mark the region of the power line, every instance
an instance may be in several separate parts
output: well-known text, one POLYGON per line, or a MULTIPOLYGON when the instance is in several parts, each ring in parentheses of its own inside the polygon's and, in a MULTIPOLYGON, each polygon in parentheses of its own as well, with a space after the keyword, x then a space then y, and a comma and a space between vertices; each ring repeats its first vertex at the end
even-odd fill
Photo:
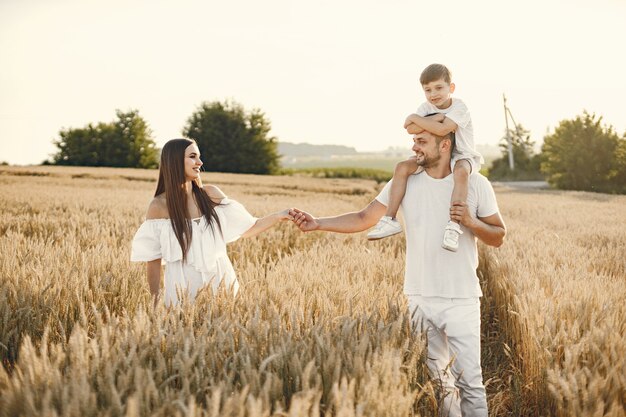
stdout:
POLYGON ((520 134, 520 129, 515 121, 511 112, 507 104, 507 100, 505 95, 503 92, 503 98, 505 118, 506 132, 507 147, 508 153, 509 166, 511 171, 513 171, 515 166, 514 162, 513 151, 513 145, 509 127, 509 117, 515 127, 516 133, 520 134))

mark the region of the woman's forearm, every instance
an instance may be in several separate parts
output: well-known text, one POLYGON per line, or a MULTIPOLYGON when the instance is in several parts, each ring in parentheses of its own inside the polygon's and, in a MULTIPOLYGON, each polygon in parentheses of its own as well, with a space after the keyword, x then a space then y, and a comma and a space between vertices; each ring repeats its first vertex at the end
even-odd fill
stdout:
POLYGON ((158 297, 160 289, 161 273, 161 259, 157 259, 152 261, 147 262, 147 279, 151 295, 156 299, 158 297))
POLYGON ((242 235, 242 237, 251 237, 263 232, 272 227, 281 221, 289 218, 287 209, 283 211, 277 212, 258 219, 255 224, 242 235))

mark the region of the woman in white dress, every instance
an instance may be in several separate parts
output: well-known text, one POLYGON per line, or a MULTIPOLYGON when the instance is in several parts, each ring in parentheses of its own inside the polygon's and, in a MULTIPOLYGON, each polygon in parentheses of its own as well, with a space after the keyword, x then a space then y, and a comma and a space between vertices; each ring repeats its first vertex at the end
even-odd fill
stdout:
POLYGON ((139 228, 132 241, 131 261, 147 262, 147 278, 150 290, 156 304, 160 290, 161 264, 165 263, 164 290, 164 301, 167 306, 179 304, 179 295, 187 293, 192 300, 199 289, 210 284, 215 291, 221 284, 236 293, 239 287, 235 272, 226 252, 226 244, 239 238, 253 236, 270 228, 282 220, 291 219, 288 209, 260 218, 253 217, 240 203, 228 198, 218 187, 211 185, 202 186, 200 175, 202 163, 197 143, 190 139, 174 139, 167 142, 162 150, 158 182, 155 195, 148 208, 145 222, 139 228))

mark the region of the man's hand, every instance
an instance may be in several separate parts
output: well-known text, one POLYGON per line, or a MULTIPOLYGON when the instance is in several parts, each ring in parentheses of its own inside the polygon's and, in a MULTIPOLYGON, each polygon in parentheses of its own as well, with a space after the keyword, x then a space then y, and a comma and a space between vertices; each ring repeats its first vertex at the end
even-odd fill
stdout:
POLYGON ((467 228, 480 240, 487 245, 495 247, 500 247, 503 243, 506 232, 506 228, 499 212, 486 217, 480 217, 476 218, 470 215, 466 202, 454 201, 450 209, 450 215, 451 219, 456 221, 467 228))
POLYGON ((300 230, 304 232, 308 232, 316 230, 319 228, 319 224, 316 218, 315 218, 310 214, 304 211, 300 210, 296 208, 289 209, 289 214, 292 218, 294 223, 298 226, 300 230))
POLYGON ((454 201, 450 208, 450 218, 455 221, 464 226, 470 228, 474 219, 470 214, 467 207, 467 203, 459 201, 454 201))

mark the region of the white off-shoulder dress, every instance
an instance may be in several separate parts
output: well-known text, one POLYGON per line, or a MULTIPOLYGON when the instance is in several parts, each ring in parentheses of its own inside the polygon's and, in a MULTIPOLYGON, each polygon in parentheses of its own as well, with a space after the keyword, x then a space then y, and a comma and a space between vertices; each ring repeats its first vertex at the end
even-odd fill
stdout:
POLYGON ((215 292, 220 284, 236 293, 239 287, 234 269, 226 251, 226 244, 236 240, 256 223, 257 218, 252 216, 239 202, 225 197, 215 209, 221 225, 221 233, 217 225, 209 226, 205 217, 192 220, 192 240, 184 263, 182 259, 182 250, 172 227, 170 219, 147 219, 141 225, 132 240, 131 261, 144 262, 160 259, 165 266, 164 281, 164 301, 166 305, 176 305, 179 301, 177 291, 186 291, 191 299, 195 298, 197 291, 203 287, 210 284, 215 292))

